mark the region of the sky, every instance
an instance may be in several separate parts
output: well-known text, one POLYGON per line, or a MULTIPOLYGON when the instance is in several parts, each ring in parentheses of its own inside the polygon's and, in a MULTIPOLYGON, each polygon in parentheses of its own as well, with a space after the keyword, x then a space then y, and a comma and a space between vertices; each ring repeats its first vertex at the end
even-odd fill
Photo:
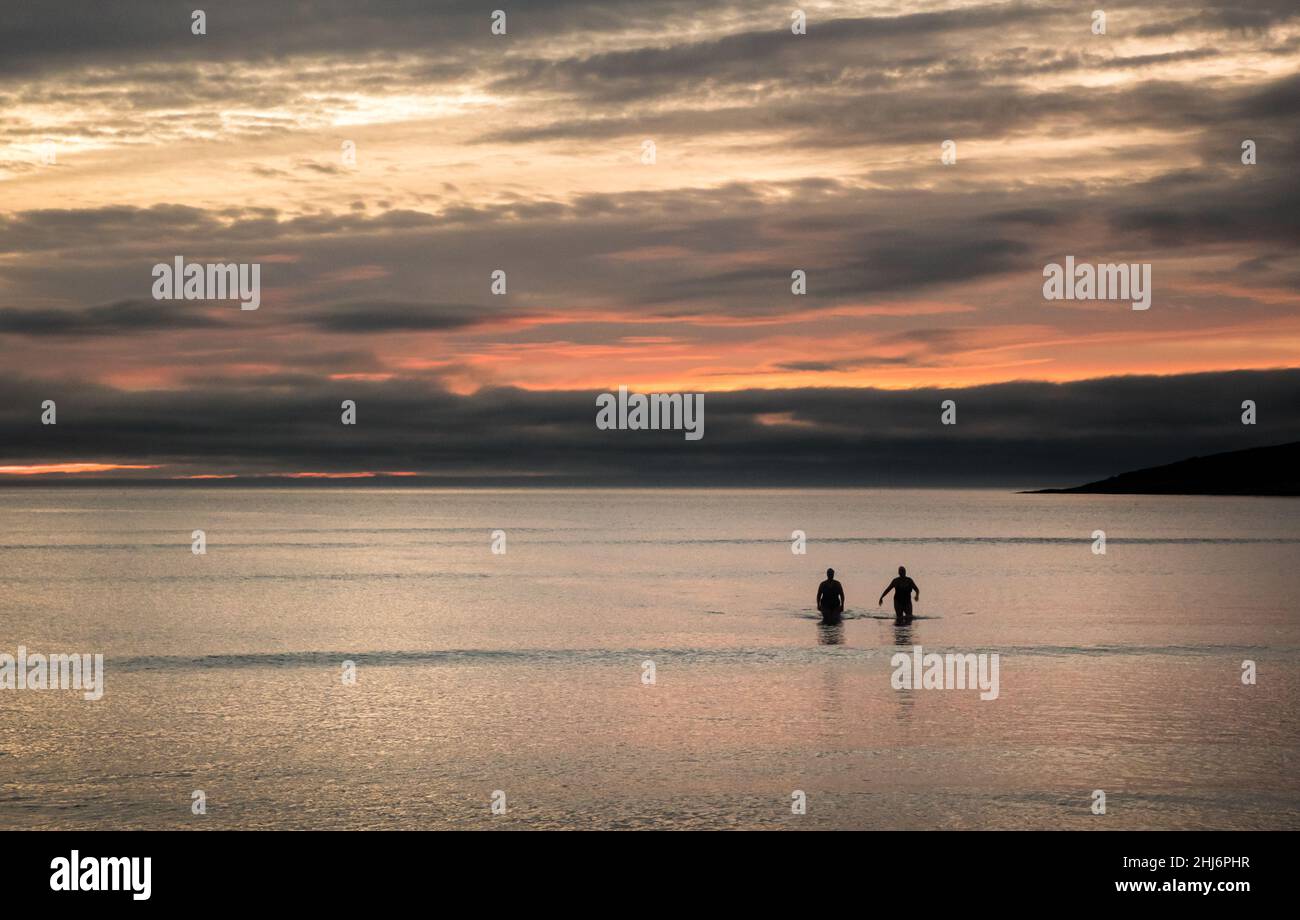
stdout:
POLYGON ((192 2, 16 4, 0 28, 0 479, 435 476, 447 482, 550 484, 1066 484, 1196 454, 1300 439, 1300 72, 1300 8, 1291 0, 1192 3, 695 3, 636 0, 462 3, 344 0, 207 3, 205 35, 192 34, 192 2), (595 396, 623 385, 640 392, 705 392, 705 436, 595 429, 595 396), (1127 302, 1044 300, 1043 267, 1072 255, 1077 262, 1150 264, 1152 307, 1137 312, 1127 302), (259 264, 262 305, 247 312, 230 300, 154 300, 152 267, 175 260, 259 264), (940 425, 942 400, 957 403, 957 425, 940 425), (1242 401, 1259 403, 1257 424, 1241 425, 1242 401), (357 403, 357 425, 340 424, 343 399, 357 403), (57 424, 42 425, 43 401, 56 401, 57 424), (806 35, 791 32, 792 10, 806 14, 806 35), (791 292, 792 271, 806 273, 806 294, 791 292), (505 12, 505 35, 492 34, 493 10, 505 12), (1245 139, 1255 141, 1256 163, 1241 162, 1245 139))

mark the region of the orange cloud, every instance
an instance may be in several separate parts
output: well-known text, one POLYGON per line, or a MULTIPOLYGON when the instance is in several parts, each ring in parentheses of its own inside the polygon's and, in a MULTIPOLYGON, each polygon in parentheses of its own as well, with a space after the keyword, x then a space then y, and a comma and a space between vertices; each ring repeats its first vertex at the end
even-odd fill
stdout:
POLYGON ((0 475, 25 475, 72 474, 129 470, 156 469, 161 465, 139 465, 96 463, 66 463, 0 466, 0 475))

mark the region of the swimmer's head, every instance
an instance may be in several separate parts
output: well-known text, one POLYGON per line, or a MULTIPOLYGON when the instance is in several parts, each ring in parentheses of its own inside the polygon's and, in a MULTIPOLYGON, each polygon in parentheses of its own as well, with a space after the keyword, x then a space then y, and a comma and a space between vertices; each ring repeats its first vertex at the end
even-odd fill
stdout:
POLYGON ((827 578, 834 578, 834 569, 829 567, 826 571, 827 578))
POLYGON ((906 569, 903 565, 898 568, 898 572, 900 576, 906 576, 906 569))

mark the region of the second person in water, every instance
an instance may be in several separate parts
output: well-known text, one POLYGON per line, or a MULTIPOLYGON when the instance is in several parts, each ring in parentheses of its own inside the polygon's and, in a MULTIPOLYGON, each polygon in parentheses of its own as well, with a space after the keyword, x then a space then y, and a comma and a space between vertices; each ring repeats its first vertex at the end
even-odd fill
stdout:
POLYGON ((882 606, 884 598, 891 591, 895 592, 893 600, 896 620, 903 621, 910 621, 913 617, 912 601, 914 592, 915 598, 919 602, 919 588, 913 580, 907 576, 905 566, 900 566, 898 570, 898 577, 892 580, 881 595, 878 606, 882 606))

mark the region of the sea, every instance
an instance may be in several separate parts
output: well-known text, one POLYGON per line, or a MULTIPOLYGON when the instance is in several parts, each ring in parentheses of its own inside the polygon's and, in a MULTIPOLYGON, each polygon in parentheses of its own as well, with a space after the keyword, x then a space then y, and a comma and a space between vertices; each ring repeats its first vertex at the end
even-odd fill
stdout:
POLYGON ((26 488, 0 489, 0 653, 103 655, 103 698, 68 689, 0 688, 0 829, 362 829, 1300 829, 1300 506, 1295 499, 1017 494, 1003 490, 442 490, 411 488, 26 488), (996 696, 970 686, 898 686, 913 654, 972 654, 998 664, 996 696), (877 598, 902 565, 921 590, 914 621, 900 625, 877 598), (832 566, 848 597, 843 622, 825 625, 814 608, 817 586, 832 566))

